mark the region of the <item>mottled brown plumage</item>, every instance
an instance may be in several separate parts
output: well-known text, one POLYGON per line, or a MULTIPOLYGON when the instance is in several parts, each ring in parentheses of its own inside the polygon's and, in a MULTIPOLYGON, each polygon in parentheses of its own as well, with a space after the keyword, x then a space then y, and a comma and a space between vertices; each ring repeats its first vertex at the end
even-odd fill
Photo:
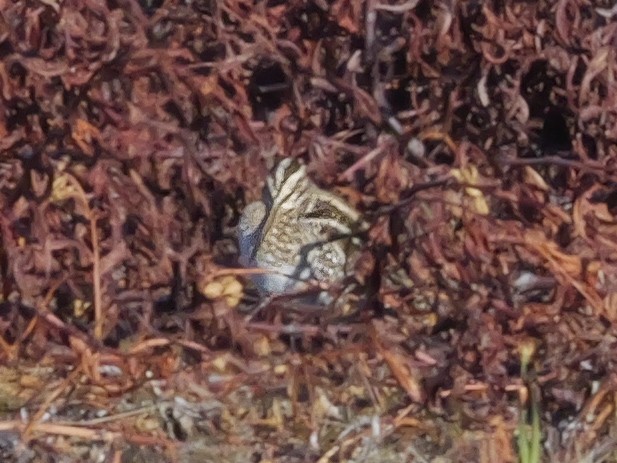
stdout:
POLYGON ((254 277, 255 284, 266 294, 277 294, 302 290, 309 279, 324 282, 336 282, 349 273, 353 254, 357 251, 358 239, 351 235, 366 227, 359 212, 349 205, 341 197, 320 188, 307 176, 305 166, 292 159, 283 159, 267 178, 262 200, 249 204, 243 213, 238 228, 238 237, 241 261, 246 266, 263 268, 270 271, 254 277))

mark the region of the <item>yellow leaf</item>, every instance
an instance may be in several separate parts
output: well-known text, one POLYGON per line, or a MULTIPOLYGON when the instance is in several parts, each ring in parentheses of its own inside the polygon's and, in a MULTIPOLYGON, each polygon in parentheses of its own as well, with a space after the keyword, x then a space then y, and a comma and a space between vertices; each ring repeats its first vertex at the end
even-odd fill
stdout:
POLYGON ((239 303, 243 295, 243 286, 234 275, 224 275, 206 283, 200 290, 203 295, 209 299, 214 300, 223 298, 230 308, 235 308, 239 303))

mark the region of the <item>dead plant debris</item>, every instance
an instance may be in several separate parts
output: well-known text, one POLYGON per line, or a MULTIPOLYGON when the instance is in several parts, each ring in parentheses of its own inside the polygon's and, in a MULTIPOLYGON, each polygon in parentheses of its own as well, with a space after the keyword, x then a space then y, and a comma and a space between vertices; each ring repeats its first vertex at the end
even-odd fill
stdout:
POLYGON ((616 461, 617 214, 617 12, 611 2, 582 0, 496 1, 292 0, 288 1, 68 0, 0 1, 0 461, 226 462, 513 462, 540 453, 543 461, 616 461), (317 183, 347 196, 372 222, 356 279, 365 289, 345 314, 300 310, 291 300, 258 298, 238 264, 234 229, 243 206, 260 195, 264 176, 278 158, 300 157, 317 183))

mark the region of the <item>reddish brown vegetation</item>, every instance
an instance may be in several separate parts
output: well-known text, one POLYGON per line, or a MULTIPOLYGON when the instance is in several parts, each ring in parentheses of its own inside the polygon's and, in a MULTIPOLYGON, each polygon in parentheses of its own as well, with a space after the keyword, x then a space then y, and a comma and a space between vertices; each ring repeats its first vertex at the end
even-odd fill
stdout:
POLYGON ((0 327, 0 411, 0 451, 7 462, 20 452, 31 457, 69 455, 78 460, 143 461, 382 461, 512 461, 516 458, 513 436, 530 388, 538 393, 547 459, 600 461, 612 451, 617 381, 614 356, 617 314, 617 103, 616 64, 617 24, 610 3, 581 0, 458 2, 298 1, 282 2, 121 0, 0 1, 0 327), (341 191, 363 210, 372 226, 359 275, 368 288, 360 313, 347 317, 289 315, 284 303, 247 316, 250 299, 238 303, 243 272, 237 270, 233 228, 244 204, 258 196, 267 170, 281 155, 302 157, 318 184, 341 191), (521 377, 521 351, 532 351, 528 374, 521 377))

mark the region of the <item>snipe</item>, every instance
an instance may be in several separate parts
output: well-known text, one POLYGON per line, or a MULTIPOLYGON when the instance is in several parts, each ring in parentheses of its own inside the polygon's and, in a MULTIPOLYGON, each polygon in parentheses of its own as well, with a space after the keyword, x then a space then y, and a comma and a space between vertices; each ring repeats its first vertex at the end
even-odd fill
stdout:
MULTIPOLYGON (((334 283, 349 274, 354 258, 358 251, 359 241, 355 233, 366 228, 360 213, 339 196, 319 188, 307 175, 305 166, 295 160, 287 158, 281 161, 268 176, 261 200, 247 205, 238 224, 238 238, 241 262, 244 266, 262 268, 266 273, 253 276, 253 281, 262 292, 271 295, 297 292, 307 288, 310 280, 327 283, 334 283)), ((323 302, 327 301, 322 291, 316 300, 323 302)))

